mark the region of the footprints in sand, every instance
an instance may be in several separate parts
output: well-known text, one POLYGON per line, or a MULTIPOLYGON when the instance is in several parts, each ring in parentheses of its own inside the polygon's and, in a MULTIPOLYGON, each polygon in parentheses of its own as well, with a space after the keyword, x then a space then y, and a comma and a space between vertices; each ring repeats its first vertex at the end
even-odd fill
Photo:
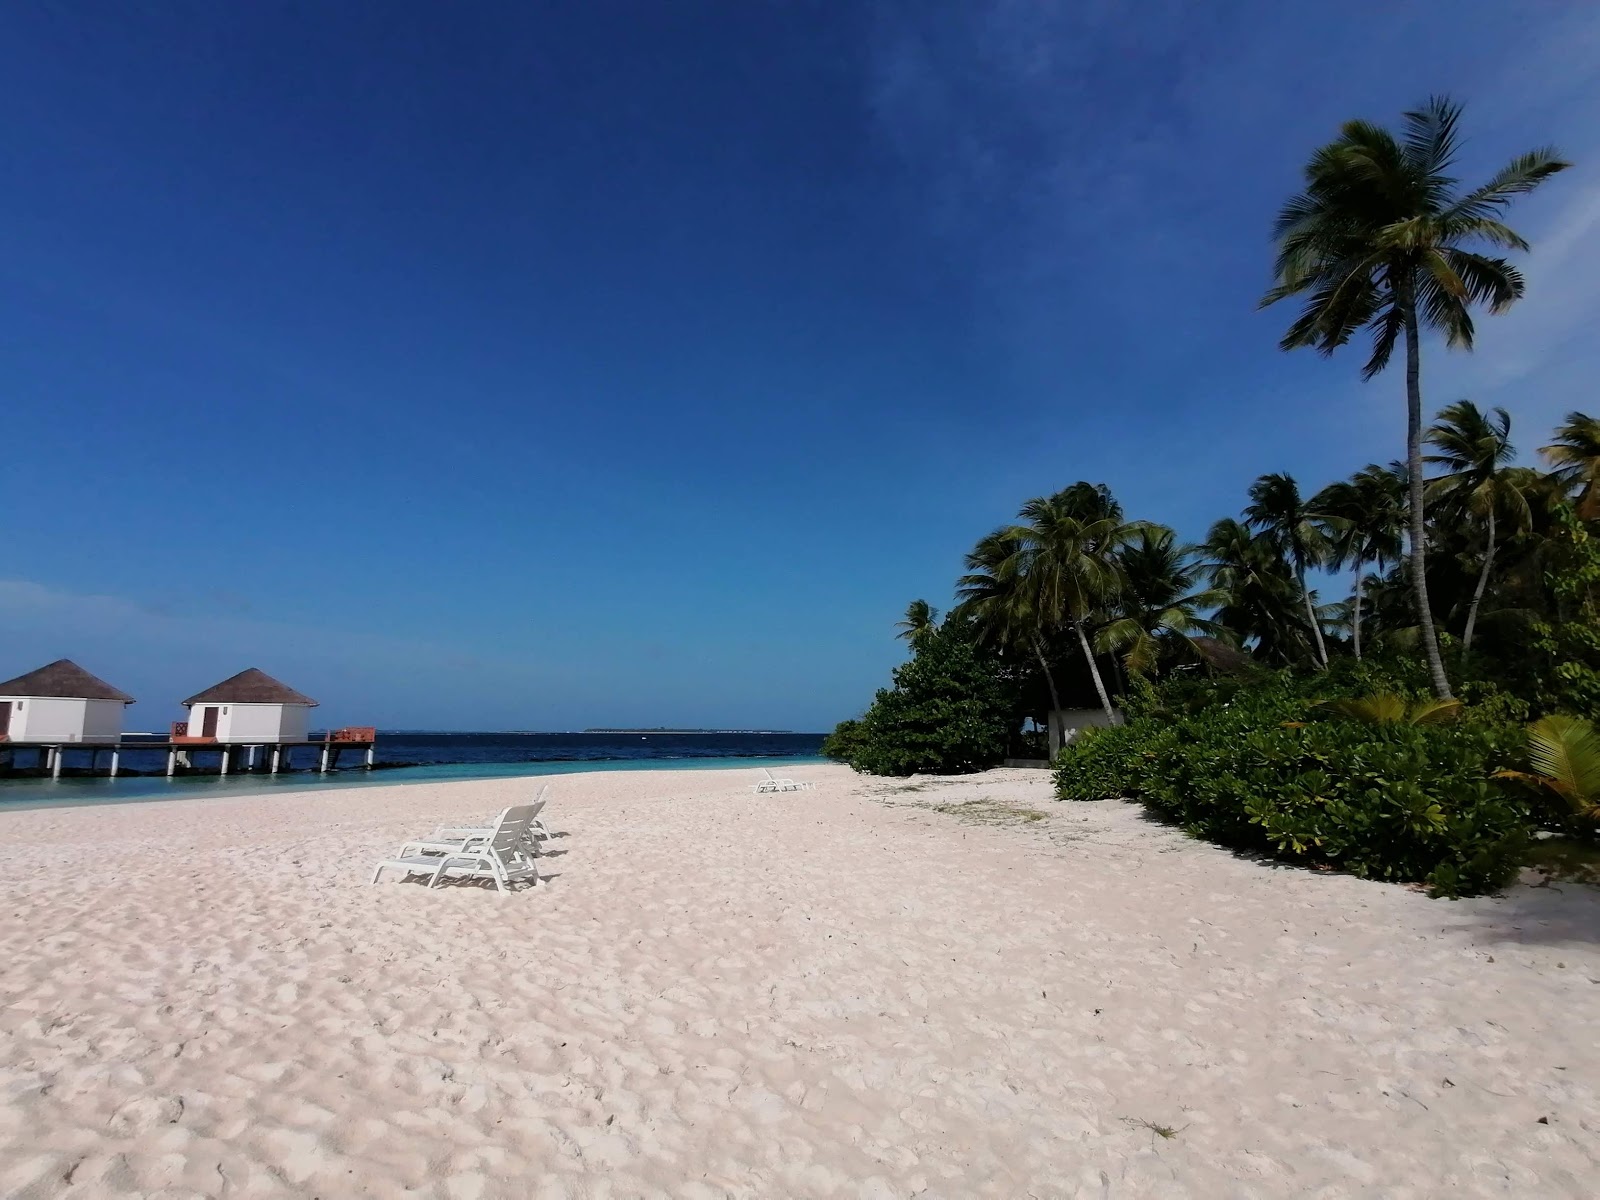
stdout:
MULTIPOLYGON (((738 780, 687 774, 564 781, 561 877, 506 899, 468 888, 366 887, 356 864, 416 829, 504 806, 514 783, 430 786, 208 801, 203 826, 184 804, 2 815, 19 858, 0 937, 0 1195, 9 1198, 413 1195, 436 1200, 771 1197, 1164 1196, 1427 1191, 1418 1162, 1466 1197, 1515 1184, 1525 1195, 1560 1196, 1597 1170, 1594 1041, 1573 1022, 1600 970, 1532 970, 1533 949, 1502 949, 1488 986, 1478 957, 1438 935, 1440 907, 1396 888, 1260 868, 1150 826, 1119 805, 1087 806, 1071 840, 1052 840, 1053 816, 1033 828, 982 827, 850 795, 852 776, 832 769, 802 803, 753 802, 738 780), (1169 1139, 1123 1122, 1131 1114, 1183 1133, 1169 1139), (184 845, 178 873, 162 845, 184 845)), ((1037 782, 1012 772, 1006 794, 1037 782)))

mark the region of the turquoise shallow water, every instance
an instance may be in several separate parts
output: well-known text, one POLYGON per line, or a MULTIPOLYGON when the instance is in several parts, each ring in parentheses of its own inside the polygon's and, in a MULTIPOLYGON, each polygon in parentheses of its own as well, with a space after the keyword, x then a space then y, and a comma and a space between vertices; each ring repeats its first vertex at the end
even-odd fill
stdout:
POLYGON ((197 776, 185 778, 147 777, 0 780, 0 811, 113 804, 157 800, 218 798, 295 791, 529 777, 598 771, 683 770, 722 770, 747 772, 753 782, 763 767, 819 765, 828 761, 816 756, 701 758, 433 764, 380 770, 348 769, 326 775, 300 773, 276 776, 197 776))

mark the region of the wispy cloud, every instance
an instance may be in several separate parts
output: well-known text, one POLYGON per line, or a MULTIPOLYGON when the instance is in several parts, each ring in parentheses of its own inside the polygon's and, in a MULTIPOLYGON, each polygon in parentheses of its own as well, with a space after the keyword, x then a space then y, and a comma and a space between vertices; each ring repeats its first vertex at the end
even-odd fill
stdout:
POLYGON ((336 720, 363 718, 363 712, 345 712, 347 696, 388 696, 385 712, 371 718, 389 721, 426 710, 440 684, 468 675, 493 688, 531 672, 463 653, 448 646, 350 629, 258 619, 214 604, 199 612, 112 595, 78 592, 32 580, 0 580, 0 643, 8 647, 0 678, 26 671, 58 657, 70 657, 144 700, 138 720, 158 724, 183 696, 250 665, 263 668, 322 700, 336 720))
MULTIPOLYGON (((1116 364, 1119 404, 1143 405, 1151 379, 1188 371, 1188 381, 1253 414, 1277 411, 1285 445, 1304 435, 1297 416, 1337 409, 1354 452, 1367 455, 1398 430, 1399 410, 1378 384, 1361 385, 1355 351, 1321 371, 1307 355, 1287 363, 1270 349, 1284 316, 1253 312, 1269 271, 1269 222, 1310 149, 1352 115, 1387 120, 1434 89, 1468 102, 1469 154, 1461 173, 1473 180, 1523 149, 1554 139, 1579 165, 1516 210, 1513 222, 1536 246, 1523 260, 1529 295, 1506 316, 1482 319, 1478 353, 1428 357, 1429 402, 1473 394, 1511 405, 1529 430, 1568 408, 1597 403, 1581 392, 1600 364, 1589 333, 1600 318, 1600 100, 1593 90, 1593 63, 1600 54, 1600 7, 1584 2, 1526 9, 1514 20, 1494 4, 1467 4, 1446 30, 1433 3, 1401 0, 1316 21, 1295 5, 1229 7, 1058 0, 990 0, 971 4, 887 3, 880 7, 872 92, 874 123, 911 180, 930 226, 964 268, 993 333, 1013 348, 1027 388, 1069 387, 1077 363, 1138 354, 1138 365, 1116 364), (1202 356, 1222 368, 1197 379, 1191 360, 1202 356)), ((1271 455, 1274 429, 1256 424, 1255 453, 1271 455)))

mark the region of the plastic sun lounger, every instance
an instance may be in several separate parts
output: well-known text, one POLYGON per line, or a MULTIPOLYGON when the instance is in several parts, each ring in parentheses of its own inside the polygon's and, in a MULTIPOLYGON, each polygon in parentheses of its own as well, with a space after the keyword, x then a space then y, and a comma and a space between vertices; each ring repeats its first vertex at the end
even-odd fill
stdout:
POLYGON ((769 768, 763 768, 764 779, 751 786, 751 790, 758 794, 809 789, 814 786, 810 781, 797 781, 791 778, 774 776, 769 768))
POLYGON ((528 878, 536 885, 539 879, 535 857, 524 850, 535 805, 521 805, 507 808, 487 839, 467 839, 442 853, 427 853, 421 848, 429 843, 406 843, 396 857, 379 861, 370 882, 376 885, 384 869, 399 870, 404 876, 427 875, 429 889, 436 886, 440 878, 462 877, 492 880, 500 893, 507 892, 510 884, 528 878))
MULTIPOLYGON (((482 840, 488 838, 493 832, 495 825, 505 815, 503 811, 494 824, 483 826, 460 827, 444 826, 438 827, 430 837, 430 842, 453 843, 465 839, 482 840)), ((529 826, 528 837, 529 842, 547 840, 553 835, 539 815, 547 801, 548 785, 543 785, 529 806, 533 810, 529 826)))

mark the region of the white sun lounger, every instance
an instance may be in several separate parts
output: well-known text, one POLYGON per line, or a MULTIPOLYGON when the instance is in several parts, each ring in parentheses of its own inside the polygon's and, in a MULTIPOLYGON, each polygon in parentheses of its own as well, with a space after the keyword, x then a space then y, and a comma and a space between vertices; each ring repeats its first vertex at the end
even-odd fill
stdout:
POLYGON ((809 789, 814 786, 810 781, 797 781, 791 778, 774 776, 769 769, 763 768, 764 779, 751 786, 751 790, 759 794, 809 789))
POLYGON ((376 884, 385 868, 401 871, 405 876, 428 875, 428 888, 434 888, 441 877, 487 878, 493 880, 498 891, 504 893, 512 882, 529 879, 536 885, 539 878, 535 857, 525 849, 530 822, 534 819, 533 804, 508 807, 487 839, 467 838, 441 852, 428 853, 426 847, 440 843, 413 842, 403 845, 397 857, 378 862, 371 883, 376 884))
MULTIPOLYGON (((484 826, 459 827, 441 826, 431 835, 430 842, 458 842, 464 839, 482 840, 489 837, 500 820, 504 818, 506 812, 502 812, 493 824, 484 826)), ((528 830, 529 842, 547 840, 553 835, 539 816, 547 801, 548 785, 543 785, 529 806, 533 810, 528 830)))

